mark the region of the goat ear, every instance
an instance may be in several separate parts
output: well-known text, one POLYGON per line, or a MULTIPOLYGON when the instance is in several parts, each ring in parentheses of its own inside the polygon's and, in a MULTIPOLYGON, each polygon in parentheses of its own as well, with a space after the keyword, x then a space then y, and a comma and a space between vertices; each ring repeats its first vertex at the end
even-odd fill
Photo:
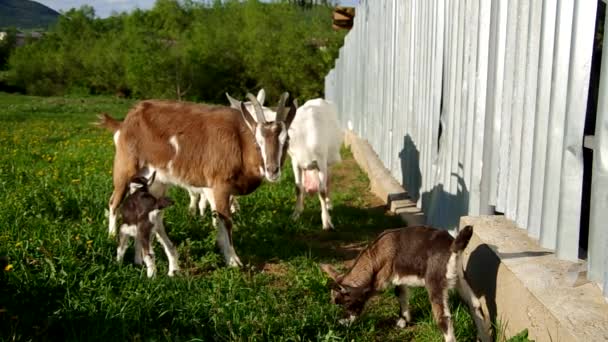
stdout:
POLYGON ((366 295, 372 291, 372 287, 371 286, 367 286, 362 289, 361 288, 361 293, 364 295, 366 295))
POLYGON ((130 182, 129 185, 129 193, 132 194, 138 190, 144 187, 144 183, 136 182, 130 182))
POLYGON ((288 128, 289 128, 295 117, 297 110, 298 105, 297 103, 297 99, 294 99, 288 113, 285 118, 285 123, 287 127, 288 128))
POLYGON ((265 96, 266 96, 264 88, 261 88, 258 93, 256 97, 259 103, 263 106, 263 105, 265 101, 265 96))
POLYGON ((332 266, 328 264, 320 264, 320 268, 333 280, 337 283, 340 277, 340 276, 333 266, 332 266))
POLYGON ((239 109, 240 111, 241 105, 241 101, 237 100, 236 99, 232 97, 226 92, 227 93, 225 93, 232 108, 239 109))
POLYGON ((256 122, 252 115, 251 114, 247 109, 244 103, 240 102, 240 110, 243 117, 247 125, 254 134, 255 134, 256 122))
POLYGON ((152 186, 152 183, 153 185, 155 179, 156 171, 153 171, 153 172, 149 179, 147 183, 148 187, 152 186))
MULTIPOLYGON (((359 289, 359 288, 347 285, 340 285, 340 292, 343 294, 351 294, 357 290, 359 289)), ((361 289, 361 290, 363 294, 369 291, 371 289, 367 288, 363 288, 365 289, 361 289)))

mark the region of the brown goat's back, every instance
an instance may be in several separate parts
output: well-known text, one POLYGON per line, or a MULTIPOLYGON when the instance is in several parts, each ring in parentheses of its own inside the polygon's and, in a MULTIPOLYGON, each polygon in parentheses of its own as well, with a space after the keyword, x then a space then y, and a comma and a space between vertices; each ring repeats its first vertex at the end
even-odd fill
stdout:
POLYGON ((199 187, 212 186, 211 181, 223 178, 234 178, 243 168, 243 155, 241 139, 247 138, 254 139, 253 134, 247 130, 239 111, 229 107, 213 106, 184 102, 150 100, 140 102, 129 112, 122 125, 120 139, 130 145, 140 161, 161 169, 167 168, 171 160, 172 173, 183 182, 199 187), (192 172, 193 168, 199 172, 192 172))

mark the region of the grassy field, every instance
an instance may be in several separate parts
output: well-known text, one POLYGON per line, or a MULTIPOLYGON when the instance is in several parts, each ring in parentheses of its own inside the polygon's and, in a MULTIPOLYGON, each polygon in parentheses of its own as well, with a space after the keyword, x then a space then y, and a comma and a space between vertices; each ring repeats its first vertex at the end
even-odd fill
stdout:
MULTIPOLYGON (((185 191, 175 188, 169 194, 177 203, 166 211, 165 222, 170 237, 178 247, 182 272, 176 279, 166 277, 167 263, 160 246, 156 244, 158 275, 153 279, 147 279, 143 268, 134 265, 131 247, 122 266, 115 262, 116 242, 107 237, 107 219, 104 214, 111 191, 112 138, 109 133, 90 125, 98 113, 105 111, 115 116, 123 117, 133 102, 108 98, 44 98, 0 94, 0 256, 8 256, 8 263, 0 273, 0 340, 118 340, 285 341, 442 341, 442 335, 432 320, 425 290, 415 290, 411 303, 415 324, 405 329, 395 328, 399 304, 390 291, 373 300, 357 323, 347 328, 338 324, 339 309, 331 305, 325 277, 317 266, 318 262, 340 263, 355 256, 359 250, 381 230, 402 225, 397 218, 386 214, 379 201, 368 193, 368 179, 358 168, 347 150, 342 151, 345 161, 334 169, 333 218, 337 232, 322 233, 318 199, 307 198, 305 212, 297 223, 289 218, 294 205, 291 168, 286 163, 281 183, 263 185, 251 195, 240 198, 241 211, 235 217, 234 243, 238 254, 247 266, 240 270, 226 268, 215 246, 215 234, 209 214, 204 217, 189 216, 187 212, 188 199, 185 191)), ((454 295, 451 301, 458 341, 474 341, 475 327, 465 307, 454 295)))

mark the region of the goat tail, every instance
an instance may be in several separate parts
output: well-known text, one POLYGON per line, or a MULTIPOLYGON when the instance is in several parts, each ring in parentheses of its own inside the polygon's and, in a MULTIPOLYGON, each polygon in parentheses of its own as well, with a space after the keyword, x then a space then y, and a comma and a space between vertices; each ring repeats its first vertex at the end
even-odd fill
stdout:
POLYGON ((119 130, 121 126, 122 122, 122 121, 113 118, 106 113, 105 112, 98 115, 98 118, 100 120, 94 123, 96 126, 105 128, 111 131, 111 132, 115 132, 119 130))
POLYGON ((451 252, 456 253, 462 252, 467 246, 472 236, 473 232, 473 228, 471 225, 467 225, 469 226, 466 226, 459 232, 457 236, 452 243, 451 248, 450 247, 451 252))

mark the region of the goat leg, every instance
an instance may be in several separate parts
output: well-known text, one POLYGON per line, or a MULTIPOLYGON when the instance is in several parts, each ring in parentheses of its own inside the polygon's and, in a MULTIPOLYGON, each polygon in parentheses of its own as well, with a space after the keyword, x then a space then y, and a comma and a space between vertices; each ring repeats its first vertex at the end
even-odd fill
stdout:
POLYGON ((168 236, 164 227, 163 220, 163 212, 161 211, 158 215, 155 224, 155 228, 156 234, 167 256, 168 261, 169 265, 168 276, 173 277, 179 269, 178 261, 179 259, 177 251, 174 245, 170 240, 168 236))
POLYGON ((409 293, 407 285, 399 285, 395 287, 395 295, 398 297, 400 306, 399 320, 397 322, 397 326, 400 328, 405 328, 410 321, 411 323, 411 314, 409 308, 409 293))
MULTIPOLYGON (((200 198, 201 198, 200 194, 189 190, 188 193, 189 193, 190 201, 188 208, 188 211, 190 215, 195 215, 197 210, 197 205, 199 205, 200 198)), ((201 215, 203 215, 203 211, 201 211, 201 215)))
POLYGON ((125 254, 128 247, 128 240, 130 235, 126 232, 128 225, 124 224, 120 226, 119 235, 119 245, 117 249, 117 261, 120 263, 123 259, 125 254))
POLYGON ((152 242, 151 236, 153 227, 153 223, 148 221, 139 225, 138 228, 137 235, 135 240, 138 241, 142 249, 143 255, 143 260, 146 266, 148 279, 155 275, 156 271, 154 256, 151 252, 152 248, 151 242, 152 242))
POLYGON ((451 319, 451 315, 450 310, 448 304, 448 289, 429 289, 429 296, 431 303, 433 313, 435 320, 443 334, 445 342, 456 342, 454 332, 453 323, 451 319))
POLYGON ((293 221, 297 220, 303 211, 304 207, 304 197, 302 181, 303 175, 303 170, 298 165, 296 160, 292 159, 292 167, 294 175, 295 184, 296 202, 294 211, 291 217, 293 221))
POLYGON ((328 210, 327 176, 328 176, 327 167, 320 167, 318 172, 319 182, 319 198, 321 205, 322 216, 323 228, 325 230, 333 230, 334 226, 331 220, 331 217, 328 210))
POLYGON ((214 224, 217 229, 217 242, 223 254, 226 264, 231 267, 243 267, 242 263, 234 250, 232 236, 232 221, 230 215, 230 192, 220 188, 215 188, 213 191, 213 195, 216 209, 214 217, 214 224))
POLYGON ((479 298, 473 292, 465 278, 463 272, 460 272, 457 287, 458 292, 461 297, 467 304, 473 317, 477 330, 477 337, 479 341, 486 342, 492 341, 491 336, 491 328, 484 316, 479 298))

